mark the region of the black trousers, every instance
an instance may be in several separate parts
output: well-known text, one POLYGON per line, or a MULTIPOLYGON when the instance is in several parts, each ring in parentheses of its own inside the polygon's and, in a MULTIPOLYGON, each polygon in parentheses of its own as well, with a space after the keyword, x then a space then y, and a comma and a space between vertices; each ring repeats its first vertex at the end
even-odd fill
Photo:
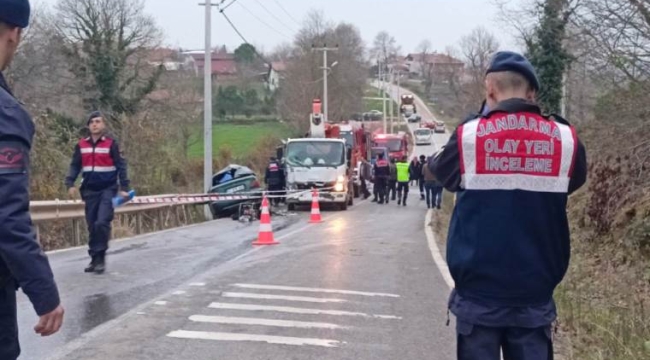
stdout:
POLYGON ((364 197, 364 198, 368 198, 371 194, 368 189, 366 181, 366 179, 362 177, 360 179, 361 187, 361 191, 364 197))
MULTIPOLYGON (((283 190, 283 186, 280 184, 276 185, 268 185, 268 191, 274 192, 268 195, 275 196, 284 195, 280 192, 277 192, 283 190)), ((282 199, 281 197, 276 197, 278 198, 273 198, 272 197, 271 202, 276 205, 280 204, 280 203, 282 199)))
POLYGON ((406 204, 406 201, 408 197, 409 187, 409 182, 398 182, 397 189, 398 202, 401 203, 406 204))
POLYGON ((553 360, 553 348, 551 330, 551 326, 536 328, 487 327, 469 324, 461 321, 457 321, 457 360, 500 360, 502 350, 504 360, 553 360))
POLYGON ((391 200, 394 201, 396 200, 397 182, 397 180, 395 180, 389 179, 387 183, 387 199, 389 196, 391 200))
POLYGON ((385 200, 386 193, 387 179, 377 177, 375 183, 376 195, 378 198, 379 203, 383 203, 385 200))
POLYGON ((16 295, 16 286, 13 280, 0 277, 0 359, 5 360, 16 360, 20 354, 20 348, 18 334, 17 314, 16 295))
POLYGON ((82 190, 82 197, 85 202, 85 213, 89 236, 89 255, 92 257, 100 255, 104 255, 108 248, 108 244, 111 236, 112 227, 112 223, 114 216, 114 210, 112 202, 112 198, 117 195, 117 186, 97 191, 89 190, 82 190))

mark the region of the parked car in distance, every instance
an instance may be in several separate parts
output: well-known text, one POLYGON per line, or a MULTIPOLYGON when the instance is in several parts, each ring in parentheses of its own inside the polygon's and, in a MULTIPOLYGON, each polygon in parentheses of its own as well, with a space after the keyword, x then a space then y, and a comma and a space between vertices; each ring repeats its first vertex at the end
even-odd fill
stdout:
MULTIPOLYGON (((213 176, 212 183, 212 187, 209 193, 213 194, 230 195, 234 195, 240 193, 245 193, 254 197, 261 197, 263 189, 257 176, 250 168, 235 164, 231 164, 213 176)), ((251 200, 243 199, 230 200, 211 202, 210 207, 212 214, 214 218, 220 218, 230 216, 238 212, 241 203, 253 202, 258 206, 262 203, 260 199, 251 200)))

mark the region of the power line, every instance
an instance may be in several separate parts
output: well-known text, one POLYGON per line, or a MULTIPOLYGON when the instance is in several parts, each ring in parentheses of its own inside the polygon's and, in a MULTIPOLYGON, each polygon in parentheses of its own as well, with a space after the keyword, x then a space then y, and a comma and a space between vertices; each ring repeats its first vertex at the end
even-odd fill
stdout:
MULTIPOLYGON (((228 7, 229 7, 234 4, 237 0, 232 0, 229 4, 219 10, 223 13, 228 7)), ((228 0, 222 0, 221 4, 219 5, 221 5, 226 1, 228 0)))
POLYGON ((239 5, 252 16, 256 18, 258 21, 277 33, 278 34, 284 37, 289 40, 291 40, 291 38, 287 36, 286 35, 267 23, 256 15, 240 2, 238 2, 239 5))
POLYGON ((293 32, 295 32, 296 31, 284 23, 284 21, 279 18, 273 13, 259 0, 255 0, 267 13, 281 24, 290 31, 293 32))
POLYGON ((286 8, 277 0, 273 0, 289 18, 295 22, 298 26, 302 26, 302 24, 286 10, 286 8))
MULTIPOLYGON (((242 40, 244 43, 249 45, 253 48, 255 53, 261 60, 270 65, 271 63, 264 58, 257 50, 252 44, 250 44, 244 36, 234 24, 226 14, 224 11, 226 9, 221 9, 220 12, 232 28, 242 40)), ((238 0, 235 0, 232 2, 236 1, 238 0)))

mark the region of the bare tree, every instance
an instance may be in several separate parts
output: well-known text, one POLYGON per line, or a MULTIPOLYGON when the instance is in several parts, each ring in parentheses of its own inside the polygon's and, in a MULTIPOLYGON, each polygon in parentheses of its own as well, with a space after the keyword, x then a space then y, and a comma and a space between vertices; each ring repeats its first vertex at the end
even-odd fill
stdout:
POLYGON ((400 48, 397 44, 395 38, 385 31, 380 31, 376 36, 373 42, 373 45, 370 50, 370 54, 371 60, 375 60, 380 63, 386 68, 389 61, 395 60, 398 55, 400 48))
POLYGON ((333 120, 347 119, 351 114, 362 110, 362 100, 366 84, 367 66, 365 59, 365 45, 357 28, 347 23, 334 24, 326 20, 321 13, 315 12, 309 15, 304 27, 298 34, 291 55, 287 60, 288 65, 283 83, 279 90, 278 109, 283 118, 288 120, 302 131, 307 129, 311 101, 315 98, 322 98, 323 86, 322 57, 320 52, 313 51, 313 45, 320 46, 324 45, 333 46, 338 45, 338 50, 329 54, 330 65, 336 61, 338 65, 330 71, 328 77, 329 107, 329 118, 333 120))
POLYGON ((142 100, 155 89, 156 83, 162 71, 162 66, 154 70, 145 60, 146 50, 158 45, 162 36, 152 17, 144 14, 144 0, 59 0, 56 13, 58 28, 58 34, 64 41, 64 51, 71 71, 79 80, 83 89, 82 96, 86 110, 101 109, 109 113, 119 126, 120 115, 131 115, 136 113, 142 100))
POLYGON ((423 80, 424 90, 427 97, 431 95, 431 91, 434 83, 435 69, 435 65, 433 61, 432 57, 434 53, 432 48, 432 44, 430 40, 426 39, 421 42, 417 48, 418 64, 420 74, 423 80))
POLYGON ((484 96, 485 89, 484 84, 485 73, 489 65, 490 59, 493 53, 497 51, 499 44, 495 36, 486 29, 482 27, 477 27, 469 34, 462 37, 459 45, 462 56, 465 63, 468 74, 471 79, 469 86, 469 101, 475 103, 479 103, 484 96))

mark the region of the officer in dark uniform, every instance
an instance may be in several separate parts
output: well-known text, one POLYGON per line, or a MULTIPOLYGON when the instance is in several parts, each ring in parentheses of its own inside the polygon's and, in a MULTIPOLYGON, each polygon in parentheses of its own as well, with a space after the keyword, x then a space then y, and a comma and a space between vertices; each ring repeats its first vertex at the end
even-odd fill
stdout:
POLYGON ((387 182, 390 176, 390 169, 389 162, 384 158, 384 154, 379 154, 376 162, 374 166, 375 182, 374 187, 375 185, 378 197, 378 203, 381 204, 388 203, 387 193, 386 195, 387 182))
POLYGON ((114 212, 112 200, 118 193, 124 198, 128 197, 130 182, 127 175, 127 165, 121 154, 117 141, 106 135, 106 121, 100 112, 95 111, 88 116, 87 125, 90 131, 91 136, 79 140, 75 148, 68 175, 65 180, 70 196, 75 198, 77 190, 74 185, 79 173, 82 173, 81 196, 85 203, 85 212, 89 235, 89 253, 91 261, 84 271, 90 273, 102 274, 105 270, 105 256, 111 235, 114 212))
POLYGON ((457 318, 457 351, 459 360, 499 360, 502 352, 505 360, 548 360, 553 358, 551 327, 556 318, 556 308, 552 297, 554 290, 563 278, 569 265, 570 237, 566 208, 569 195, 585 184, 587 171, 585 150, 574 129, 567 121, 556 115, 544 116, 533 100, 540 85, 534 69, 526 58, 513 52, 499 52, 493 58, 486 75, 486 102, 480 114, 466 121, 458 127, 441 153, 429 162, 430 170, 446 189, 458 195, 448 234, 447 260, 455 285, 448 305, 457 318))
POLYGON ((17 319, 16 290, 20 286, 31 302, 40 319, 34 330, 42 336, 48 336, 57 332, 62 324, 64 311, 60 304, 59 293, 47 258, 38 244, 29 212, 29 157, 35 128, 30 116, 11 92, 2 74, 11 61, 20 41, 22 29, 27 27, 30 13, 30 6, 28 0, 0 0, 0 197, 2 201, 0 208, 0 360, 16 360, 20 354, 17 319))
MULTIPOLYGON (((267 186, 267 190, 273 192, 271 195, 281 195, 280 191, 284 190, 285 186, 285 177, 283 169, 274 157, 271 157, 265 173, 265 182, 267 186)), ((277 198, 273 198, 272 202, 276 205, 280 204, 281 198, 277 198)))

